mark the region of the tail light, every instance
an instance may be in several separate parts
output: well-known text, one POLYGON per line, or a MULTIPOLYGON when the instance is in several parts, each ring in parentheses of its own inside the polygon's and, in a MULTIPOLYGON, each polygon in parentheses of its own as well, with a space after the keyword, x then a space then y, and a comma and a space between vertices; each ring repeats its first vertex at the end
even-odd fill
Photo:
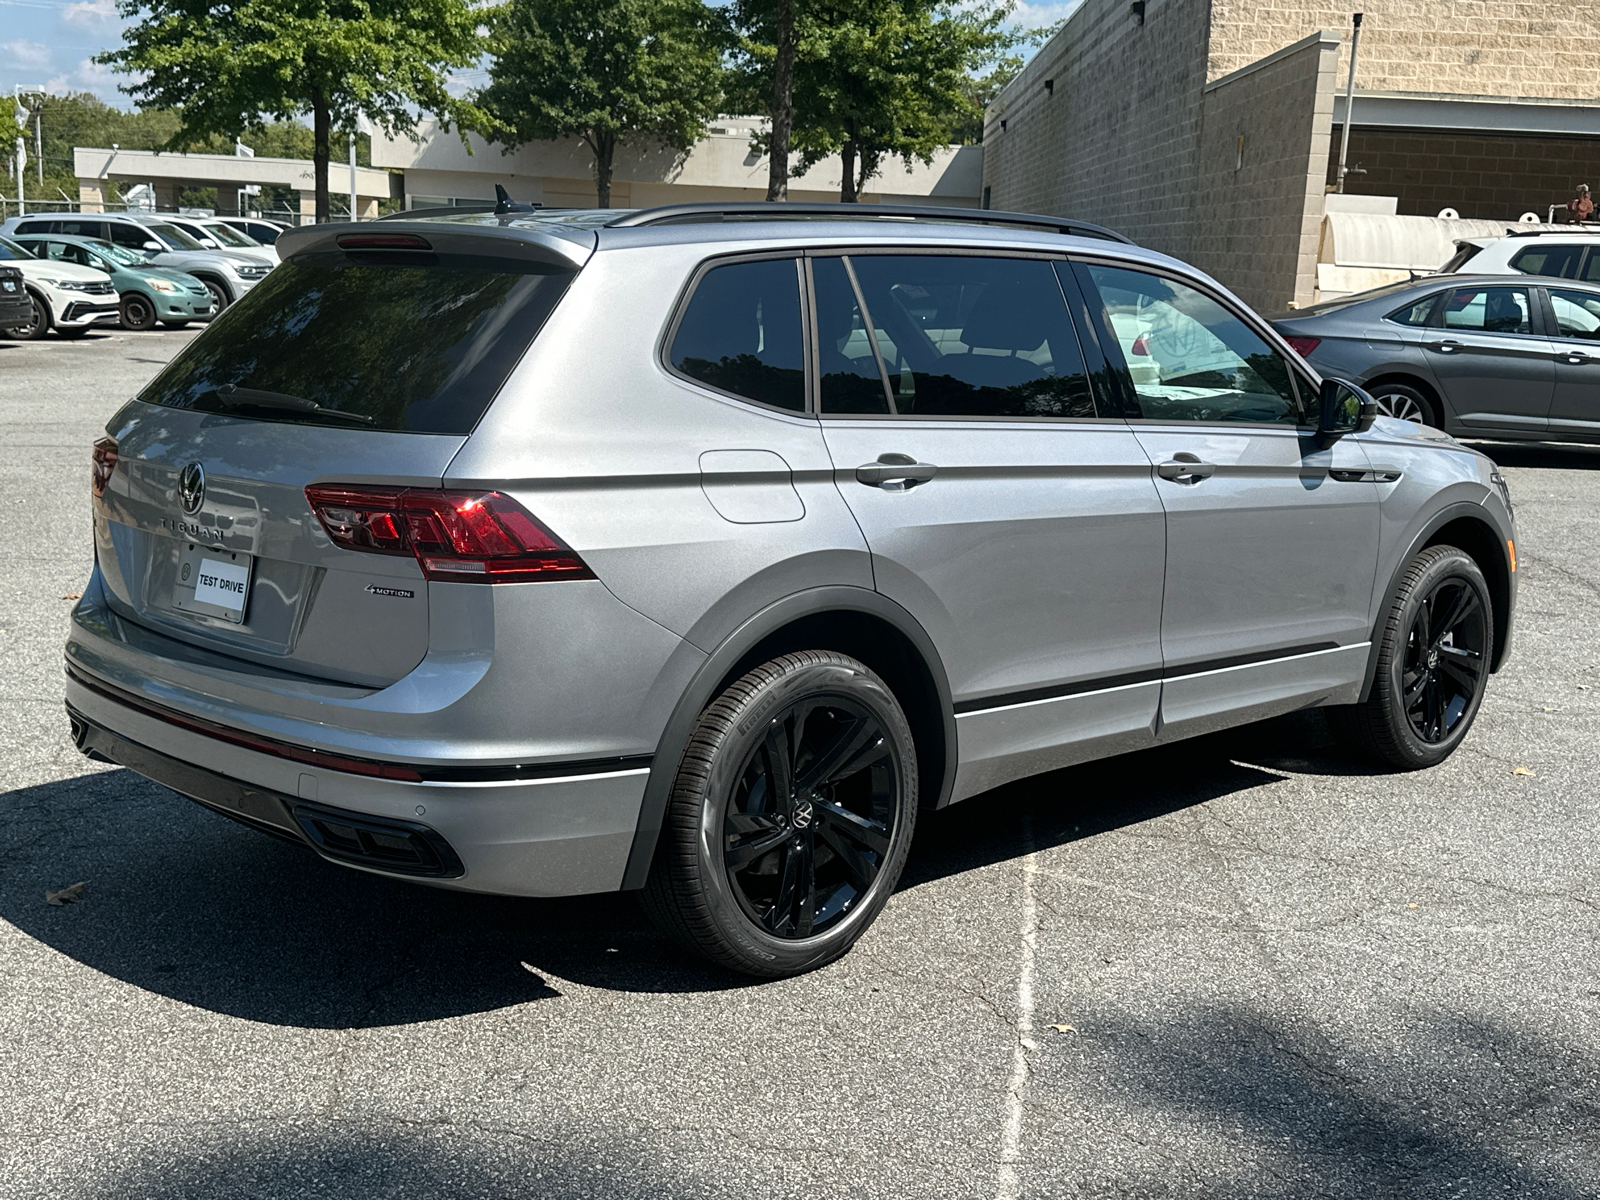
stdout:
POLYGON ((107 488, 118 461, 118 444, 113 438, 103 436, 93 443, 91 485, 94 496, 99 497, 103 496, 107 488))
POLYGON ((1321 338, 1296 335, 1286 335, 1285 340, 1293 350, 1303 358, 1308 357, 1320 344, 1321 338))
POLYGON ((1131 354, 1135 356, 1149 356, 1149 350, 1147 341, 1144 335, 1141 335, 1134 340, 1131 346, 1131 354))
POLYGON ((415 556, 428 580, 490 583, 595 578, 581 558, 514 500, 497 492, 462 492, 426 489, 389 489, 339 485, 310 485, 305 490, 308 501, 331 540, 344 549, 370 553, 415 556))

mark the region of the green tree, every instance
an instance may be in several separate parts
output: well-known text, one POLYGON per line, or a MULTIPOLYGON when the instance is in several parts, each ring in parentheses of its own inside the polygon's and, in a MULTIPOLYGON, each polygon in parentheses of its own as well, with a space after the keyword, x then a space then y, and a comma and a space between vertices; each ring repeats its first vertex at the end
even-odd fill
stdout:
POLYGON ((488 117, 482 131, 504 143, 505 153, 531 141, 581 138, 591 152, 599 207, 610 208, 615 155, 620 143, 636 140, 664 146, 683 154, 700 138, 722 99, 720 22, 700 0, 509 0, 490 13, 491 83, 475 98, 488 117))
POLYGON ((930 162, 936 149, 958 138, 973 109, 973 73, 993 62, 1026 35, 1004 28, 1010 4, 959 5, 949 0, 806 0, 796 13, 799 39, 794 88, 794 140, 802 171, 835 154, 842 160, 841 201, 852 203, 889 158, 930 162))
POLYGON ((122 89, 143 107, 176 109, 181 125, 163 148, 200 149, 215 137, 228 139, 268 117, 286 120, 305 113, 311 116, 317 221, 328 220, 330 140, 334 123, 350 128, 361 115, 391 134, 414 131, 420 108, 461 124, 475 124, 481 117, 472 106, 450 95, 445 86, 447 70, 476 63, 480 52, 479 15, 469 0, 240 0, 223 6, 212 0, 117 0, 122 16, 141 19, 125 31, 123 48, 100 55, 96 60, 136 77, 122 89))

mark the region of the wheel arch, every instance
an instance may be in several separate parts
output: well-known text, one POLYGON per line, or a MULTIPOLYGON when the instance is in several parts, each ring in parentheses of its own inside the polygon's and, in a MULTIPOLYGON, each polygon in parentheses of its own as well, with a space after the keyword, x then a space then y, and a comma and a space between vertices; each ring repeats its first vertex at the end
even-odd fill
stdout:
POLYGON ((1493 610, 1494 650, 1490 665, 1491 674, 1499 670, 1509 650, 1514 593, 1509 555, 1504 540, 1481 505, 1463 501, 1449 505, 1430 517, 1397 560, 1377 612, 1360 700, 1365 703, 1374 684, 1384 625, 1400 587, 1405 568, 1419 552, 1438 545, 1453 545, 1468 554, 1477 563, 1489 586, 1493 610))
POLYGON ((645 886, 680 759, 699 714, 734 680, 754 666, 786 652, 811 649, 835 650, 859 659, 883 678, 905 710, 917 747, 920 805, 928 809, 948 804, 956 775, 957 749, 953 704, 947 676, 933 642, 910 613, 878 593, 856 586, 825 586, 786 596, 744 622, 703 662, 670 716, 658 742, 622 884, 623 891, 645 886))
POLYGON ((238 297, 226 279, 218 273, 206 268, 187 271, 202 283, 212 283, 219 287, 227 298, 229 304, 236 302, 238 297))
POLYGON ((1417 390, 1432 404, 1441 422, 1446 421, 1447 415, 1442 395, 1436 386, 1416 372, 1403 369, 1386 369, 1380 371, 1362 384, 1363 388, 1370 392, 1384 384, 1400 384, 1417 390))
POLYGON ((47 295, 30 281, 24 280, 25 288, 36 304, 40 306, 45 318, 45 330, 55 327, 55 316, 47 295))

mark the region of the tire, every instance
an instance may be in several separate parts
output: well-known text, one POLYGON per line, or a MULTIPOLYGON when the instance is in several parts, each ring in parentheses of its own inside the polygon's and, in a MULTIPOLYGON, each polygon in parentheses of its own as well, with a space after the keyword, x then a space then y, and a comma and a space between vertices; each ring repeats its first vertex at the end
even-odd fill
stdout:
POLYGON ((1380 415, 1393 417, 1436 428, 1440 427, 1440 416, 1433 401, 1417 388, 1407 384, 1396 382, 1385 382, 1374 385, 1369 391, 1377 403, 1380 415))
POLYGON ((171 320, 162 322, 164 327, 171 330, 183 330, 189 325, 189 320, 171 320))
POLYGON ((212 279, 202 277, 201 281, 211 293, 213 302, 212 319, 220 315, 229 305, 231 301, 226 289, 218 282, 212 279))
POLYGON ((157 324, 157 310, 149 298, 139 293, 131 293, 122 297, 121 308, 121 325, 130 331, 143 332, 154 329, 157 324))
POLYGON ((667 934, 698 955, 738 972, 771 979, 816 969, 844 954, 880 914, 900 877, 913 834, 917 792, 915 741, 900 705, 885 683, 865 665, 837 652, 814 650, 781 656, 750 671, 728 687, 702 714, 683 753, 644 898, 645 908, 667 934), (839 759, 814 782, 805 778, 828 759, 839 759))
POLYGON ((80 326, 64 327, 58 326, 54 329, 58 337, 68 340, 78 340, 84 338, 90 331, 90 326, 80 326))
POLYGON ((51 320, 47 303, 31 292, 29 296, 33 306, 33 320, 28 324, 9 327, 7 332, 10 337, 20 340, 41 340, 51 327, 51 320))
POLYGON ((1330 729, 1345 746, 1360 755, 1399 770, 1415 770, 1438 765, 1459 747, 1481 707, 1493 654, 1494 627, 1492 601, 1484 576, 1473 559, 1455 546, 1436 546, 1420 552, 1406 568, 1382 629, 1376 673, 1369 698, 1361 704, 1328 708, 1330 729))

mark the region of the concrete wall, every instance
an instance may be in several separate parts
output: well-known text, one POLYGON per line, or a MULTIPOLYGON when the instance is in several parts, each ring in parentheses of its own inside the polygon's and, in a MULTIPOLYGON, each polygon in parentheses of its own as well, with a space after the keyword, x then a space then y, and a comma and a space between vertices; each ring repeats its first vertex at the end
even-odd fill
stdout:
MULTIPOLYGON (((592 206, 596 199, 591 153, 580 140, 532 143, 507 153, 471 134, 465 146, 458 134, 442 132, 434 121, 423 122, 419 140, 374 138, 373 164, 405 170, 408 197, 492 198, 498 182, 517 200, 563 206, 592 206)), ((612 202, 615 207, 645 206, 702 200, 717 201, 765 199, 768 159, 750 152, 751 118, 724 118, 685 156, 643 144, 622 144, 615 159, 612 202)), ((949 145, 935 154, 932 165, 914 161, 909 170, 898 159, 888 162, 878 177, 869 182, 863 200, 976 206, 980 191, 982 147, 949 145)), ((840 161, 835 157, 790 180, 790 195, 795 200, 838 201, 841 181, 840 161)))
POLYGON ((1220 279, 1255 308, 1266 313, 1311 303, 1316 285, 1316 262, 1326 176, 1339 35, 1322 31, 1205 87, 1196 206, 1197 220, 1186 259, 1220 279))
MULTIPOLYGON (((1600 95, 1600 12, 1593 5, 1525 2, 1521 0, 1362 0, 1358 3, 1319 3, 1308 0, 1212 0, 1209 75, 1213 80, 1321 28, 1349 32, 1351 11, 1364 10, 1357 88, 1364 90, 1532 97, 1592 97, 1600 95)), ((1348 69, 1348 45, 1341 52, 1337 76, 1342 82, 1348 69)))
MULTIPOLYGON (((1367 174, 1347 176, 1346 192, 1397 197, 1400 214, 1434 216, 1444 207, 1455 207, 1462 217, 1514 220, 1526 211, 1536 211, 1543 220, 1551 203, 1558 206, 1558 218, 1580 182, 1600 190, 1600 143, 1585 139, 1368 129, 1357 126, 1351 130, 1349 164, 1364 168, 1367 174)), ((1326 182, 1334 183, 1336 149, 1326 182)))
POLYGON ((1194 214, 1190 200, 1198 166, 1200 111, 1205 80, 1208 5, 1196 0, 1148 0, 1144 24, 1131 17, 1127 0, 1087 0, 988 110, 984 136, 984 184, 989 190, 988 207, 1068 215, 1107 225, 1152 248, 1182 255, 1191 245, 1194 214))

